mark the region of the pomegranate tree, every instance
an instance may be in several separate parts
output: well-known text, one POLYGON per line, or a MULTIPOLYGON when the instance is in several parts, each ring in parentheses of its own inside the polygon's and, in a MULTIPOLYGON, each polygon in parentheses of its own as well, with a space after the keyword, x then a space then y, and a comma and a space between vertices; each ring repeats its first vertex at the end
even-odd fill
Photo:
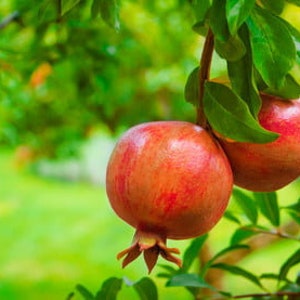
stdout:
POLYGON ((179 267, 182 261, 174 255, 179 253, 178 249, 166 247, 166 239, 183 239, 195 237, 206 233, 218 222, 227 206, 233 186, 233 178, 230 165, 221 147, 202 127, 190 123, 177 121, 162 121, 141 124, 130 129, 121 137, 114 150, 108 163, 106 184, 107 194, 112 207, 118 216, 136 229, 132 246, 118 254, 119 259, 125 257, 123 261, 123 267, 135 259, 143 252, 149 272, 151 271, 160 255, 167 260, 176 263, 179 267))
POLYGON ((288 101, 276 97, 263 94, 261 95, 262 101, 262 107, 259 113, 259 123, 266 129, 281 134, 274 142, 262 144, 235 142, 222 140, 221 143, 228 157, 232 167, 234 176, 234 183, 239 186, 249 190, 267 192, 274 191, 285 186, 297 178, 300 174, 300 99, 288 101))

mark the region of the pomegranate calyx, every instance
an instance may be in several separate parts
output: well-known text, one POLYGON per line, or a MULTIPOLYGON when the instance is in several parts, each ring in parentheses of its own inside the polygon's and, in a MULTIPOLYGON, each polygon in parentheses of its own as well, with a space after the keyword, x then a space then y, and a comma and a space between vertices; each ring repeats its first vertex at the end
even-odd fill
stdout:
POLYGON ((132 245, 128 248, 122 251, 117 255, 117 259, 121 259, 125 256, 122 263, 123 268, 133 261, 143 252, 144 258, 149 272, 150 274, 155 265, 157 261, 159 254, 165 259, 169 261, 174 263, 180 267, 182 266, 182 261, 177 257, 172 254, 178 254, 181 252, 176 248, 168 248, 166 245, 166 239, 156 234, 141 231, 137 230, 134 236, 132 245))

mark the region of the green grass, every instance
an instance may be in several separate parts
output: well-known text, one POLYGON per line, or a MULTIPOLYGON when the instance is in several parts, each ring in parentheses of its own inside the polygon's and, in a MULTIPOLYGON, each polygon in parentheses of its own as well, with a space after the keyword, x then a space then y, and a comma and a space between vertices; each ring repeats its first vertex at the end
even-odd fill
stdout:
MULTIPOLYGON (((116 253, 129 246, 134 230, 118 219, 109 207, 104 188, 97 187, 82 183, 70 183, 41 179, 27 172, 21 172, 15 169, 11 152, 0 151, 0 239, 1 243, 0 260, 0 300, 6 300, 65 299, 78 283, 82 284, 93 291, 97 290, 105 279, 112 276, 121 277, 125 276, 134 281, 147 275, 145 266, 140 260, 123 270, 120 267, 120 262, 116 260, 116 253)), ((162 294, 167 294, 166 298, 179 299, 189 299, 188 293, 180 289, 169 289, 164 288, 162 294)), ((135 294, 125 287, 120 299, 136 299, 135 294)), ((164 281, 158 281, 161 287, 164 281)), ((83 298, 76 296, 73 300, 83 298)))
MULTIPOLYGON (((8 151, 0 151, 0 239, 1 243, 0 258, 0 300, 7 300, 65 299, 78 283, 82 284, 91 290, 96 291, 105 279, 112 276, 121 277, 127 277, 134 282, 147 274, 143 261, 139 259, 125 269, 120 269, 120 262, 116 260, 116 253, 129 246, 134 230, 117 218, 109 206, 104 189, 83 183, 70 183, 43 179, 33 175, 29 172, 17 170, 14 164, 13 155, 8 151)), ((242 267, 254 270, 257 275, 263 272, 277 271, 280 265, 299 245, 295 242, 284 241, 255 252, 241 262, 242 267)), ((231 233, 234 229, 228 221, 222 220, 211 233, 211 242, 212 252, 216 252, 226 246, 231 233)), ((164 279, 157 279, 156 275, 161 270, 158 266, 150 277, 158 283, 160 299, 192 299, 184 289, 178 288, 164 288, 164 279)), ((247 293, 256 291, 254 286, 234 276, 227 276, 226 288, 235 293, 247 293)), ((292 186, 280 193, 281 197, 287 195, 290 202, 299 196, 299 186, 292 186)), ((137 299, 135 293, 129 288, 125 287, 118 300, 137 299)), ((170 246, 178 247, 183 251, 190 241, 170 241, 170 246)), ((73 300, 82 299, 77 293, 73 300)), ((294 268, 293 275, 298 271, 294 268)))

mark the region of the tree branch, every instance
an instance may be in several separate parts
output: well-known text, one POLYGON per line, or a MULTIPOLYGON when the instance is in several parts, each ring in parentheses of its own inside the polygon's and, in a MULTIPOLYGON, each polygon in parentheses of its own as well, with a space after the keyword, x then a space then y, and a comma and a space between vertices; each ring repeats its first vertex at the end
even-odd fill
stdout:
POLYGON ((207 121, 205 116, 203 106, 204 86, 205 82, 209 79, 210 74, 210 70, 212 58, 214 47, 214 37, 212 32, 211 29, 209 29, 206 37, 200 61, 199 76, 199 101, 197 107, 197 118, 196 123, 204 128, 208 127, 207 121))
POLYGON ((293 236, 284 232, 279 229, 271 230, 265 230, 255 227, 244 227, 242 229, 258 233, 260 233, 274 236, 278 236, 277 237, 291 240, 300 241, 300 239, 299 237, 293 236))
POLYGON ((300 296, 300 292, 295 292, 283 291, 279 291, 281 292, 269 293, 258 293, 248 294, 232 296, 232 299, 240 299, 253 297, 258 298, 262 298, 270 296, 300 296))

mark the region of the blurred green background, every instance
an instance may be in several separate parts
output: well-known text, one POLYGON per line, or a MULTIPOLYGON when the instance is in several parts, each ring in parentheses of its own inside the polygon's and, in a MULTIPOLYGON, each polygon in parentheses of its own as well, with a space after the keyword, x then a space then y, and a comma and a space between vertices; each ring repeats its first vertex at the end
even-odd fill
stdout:
MULTIPOLYGON (((188 75, 197 64, 201 51, 203 40, 192 31, 193 15, 187 1, 174 0, 138 1, 122 1, 120 13, 120 28, 117 32, 107 26, 96 13, 91 19, 92 1, 64 1, 61 12, 57 7, 58 1, 2 0, 0 4, 0 232, 0 299, 65 299, 79 282, 94 291, 98 289, 104 279, 111 276, 126 277, 134 281, 146 275, 146 269, 141 259, 122 271, 115 254, 129 245, 134 231, 117 218, 110 208, 105 193, 104 182, 106 161, 117 137, 128 127, 144 121, 167 119, 173 119, 194 121, 195 115, 193 106, 184 102, 184 85, 188 75), (11 22, 5 22, 15 14, 16 18, 11 22)), ((242 261, 243 266, 255 268, 258 273, 263 270, 276 271, 287 250, 291 252, 298 244, 289 241, 274 244, 242 261)), ((229 242, 224 235, 224 230, 229 233, 233 228, 228 221, 222 220, 211 234, 211 245, 213 253, 229 242)), ((159 267, 151 275, 161 288, 159 292, 162 299, 189 299, 189 294, 181 288, 164 288, 164 280, 156 278, 159 267)), ((299 182, 279 192, 282 203, 294 203, 299 193, 299 182)), ((286 6, 282 14, 300 29, 299 12, 292 6, 286 6)), ((225 74, 224 62, 215 54, 212 69, 212 77, 221 77, 225 74)), ((135 299, 136 295, 128 287, 122 291, 121 299, 135 299)), ((172 245, 184 250, 190 241, 170 241, 172 245)), ((238 286, 242 293, 256 288, 245 283, 238 286)), ((237 289, 235 279, 228 276, 226 286, 237 289)))

